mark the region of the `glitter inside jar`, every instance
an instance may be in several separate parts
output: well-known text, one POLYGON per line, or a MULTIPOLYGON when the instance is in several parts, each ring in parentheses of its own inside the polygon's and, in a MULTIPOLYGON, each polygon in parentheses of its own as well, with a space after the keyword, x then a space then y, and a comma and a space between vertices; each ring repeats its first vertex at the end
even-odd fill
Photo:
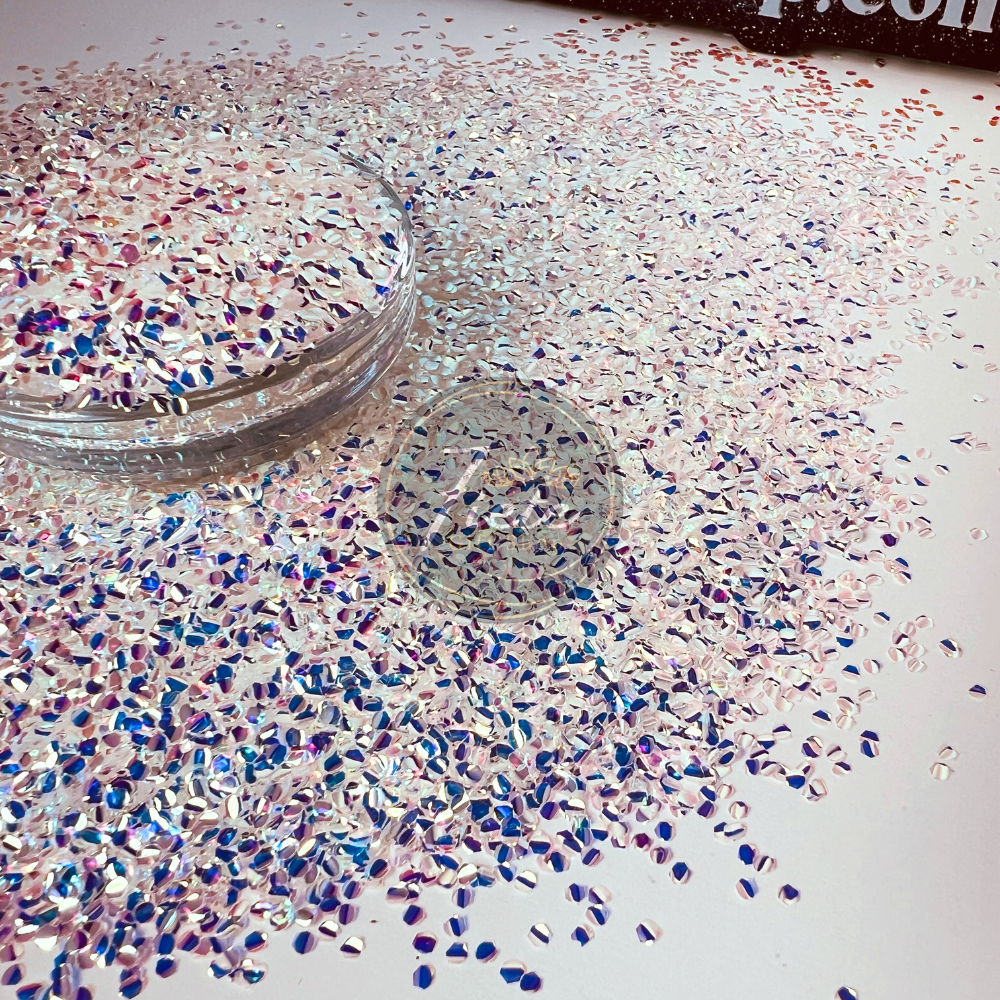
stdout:
POLYGON ((226 89, 201 92, 186 105, 166 92, 150 103, 140 81, 124 96, 107 80, 94 97, 58 100, 48 107, 21 108, 7 115, 0 181, 0 426, 5 452, 47 465, 105 473, 206 474, 265 461, 314 435, 325 420, 359 400, 392 361, 412 321, 415 303, 412 232, 406 209, 377 171, 317 138, 306 113, 286 117, 260 96, 246 104, 218 98, 226 89))

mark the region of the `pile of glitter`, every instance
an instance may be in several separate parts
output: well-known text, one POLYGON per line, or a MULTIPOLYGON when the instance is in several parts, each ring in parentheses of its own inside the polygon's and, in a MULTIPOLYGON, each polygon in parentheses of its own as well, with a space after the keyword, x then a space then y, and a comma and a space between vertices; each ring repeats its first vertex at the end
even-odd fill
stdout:
POLYGON ((267 86, 247 87, 236 102, 220 65, 188 67, 166 86, 144 74, 114 71, 66 82, 45 94, 45 101, 0 112, 0 391, 42 397, 60 408, 80 408, 97 401, 130 411, 150 402, 161 411, 186 393, 274 371, 325 341, 352 315, 379 313, 401 264, 401 216, 379 181, 344 158, 302 115, 291 115, 267 86))
MULTIPOLYGON (((747 830, 727 776, 737 767, 778 781, 792 794, 816 801, 876 735, 846 748, 866 699, 861 669, 837 660, 865 630, 853 617, 883 572, 905 581, 907 565, 891 551, 909 504, 878 479, 884 445, 866 424, 862 408, 877 400, 882 358, 864 352, 874 323, 923 292, 924 174, 874 147, 859 111, 804 61, 783 80, 784 110, 773 93, 691 81, 699 59, 734 72, 747 61, 737 48, 677 51, 665 69, 604 59, 584 69, 557 58, 488 65, 457 51, 453 61, 374 69, 356 58, 286 64, 151 67, 165 108, 193 106, 181 81, 202 74, 237 104, 252 85, 282 101, 273 129, 341 136, 344 151, 375 158, 411 201, 422 250, 418 346, 345 434, 241 481, 158 495, 53 476, 7 461, 0 514, 0 671, 4 708, 0 724, 0 953, 16 983, 20 943, 34 937, 56 950, 52 994, 64 998, 81 969, 120 966, 122 994, 134 997, 152 969, 168 976, 186 951, 206 956, 216 977, 259 981, 264 929, 295 926, 297 951, 328 938, 348 956, 363 948, 358 895, 374 885, 406 904, 404 922, 420 919, 419 893, 431 884, 454 889, 459 906, 499 879, 532 888, 540 872, 595 865, 616 848, 641 850, 683 884, 692 872, 670 841, 678 822, 704 823, 734 842, 747 830), (566 393, 603 425, 618 451, 629 507, 598 588, 515 628, 450 620, 396 573, 376 515, 377 485, 395 429, 408 413, 457 380, 509 370, 566 393), (796 766, 769 753, 788 728, 766 718, 805 701, 836 738, 810 737, 796 766)), ((138 167, 108 181, 128 191, 138 167)))

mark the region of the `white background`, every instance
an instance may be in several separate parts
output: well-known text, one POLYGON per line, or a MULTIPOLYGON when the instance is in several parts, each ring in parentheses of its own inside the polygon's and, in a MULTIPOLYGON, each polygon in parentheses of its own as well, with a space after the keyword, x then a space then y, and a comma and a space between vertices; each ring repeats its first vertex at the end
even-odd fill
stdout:
MULTIPOLYGON (((990 1000, 999 996, 1000 898, 998 775, 1000 620, 997 547, 1000 543, 1000 373, 985 373, 985 364, 1000 361, 999 301, 996 238, 981 256, 970 252, 970 237, 1000 227, 997 177, 978 188, 977 220, 962 216, 956 236, 935 243, 925 254, 960 275, 978 275, 989 283, 975 298, 954 298, 956 331, 927 352, 909 343, 899 351, 904 360, 891 379, 905 394, 874 409, 870 422, 888 434, 890 421, 903 421, 892 454, 930 447, 934 458, 910 467, 909 476, 942 461, 952 474, 933 478, 923 513, 933 521, 934 538, 906 537, 901 548, 914 576, 907 588, 888 582, 877 593, 876 605, 897 623, 925 613, 934 619, 927 672, 912 674, 885 659, 890 629, 875 627, 852 653, 881 657, 887 668, 870 682, 879 700, 863 710, 862 725, 880 732, 882 754, 872 761, 851 753, 852 775, 831 781, 828 798, 811 804, 780 783, 736 773, 737 793, 752 805, 749 839, 780 862, 776 874, 758 878, 763 892, 750 903, 737 897, 734 883, 746 873, 732 844, 717 844, 706 821, 681 823, 677 852, 695 871, 690 884, 676 886, 642 854, 616 851, 598 869, 544 876, 530 895, 502 884, 477 896, 467 941, 494 940, 506 960, 521 960, 544 977, 543 996, 587 1000, 628 996, 760 1000, 828 1000, 845 984, 865 1000, 990 1000), (568 938, 584 911, 563 897, 571 878, 606 884, 614 892, 611 921, 584 950, 568 938), (949 781, 933 781, 928 770, 944 743, 960 751, 949 781), (634 926, 647 917, 662 926, 663 938, 650 948, 638 945, 634 926), (968 430, 991 447, 962 455, 947 439, 968 430), (544 950, 529 943, 527 929, 538 919, 552 927, 554 941, 544 950), (776 888, 786 881, 798 887, 803 899, 793 908, 778 903, 776 888), (945 636, 959 639, 965 654, 958 660, 942 657, 936 643, 945 636), (968 696, 974 682, 989 689, 984 702, 968 696), (972 541, 973 527, 987 528, 989 539, 972 541)), ((393 46, 421 44, 420 56, 443 54, 437 32, 492 59, 493 47, 512 38, 528 40, 516 54, 531 56, 550 48, 546 35, 579 25, 580 11, 504 0, 360 0, 353 5, 305 0, 168 0, 144 4, 105 0, 48 0, 43 4, 0 0, 0 79, 20 79, 16 65, 53 67, 75 58, 85 67, 140 60, 158 35, 162 52, 207 55, 247 39, 262 53, 286 36, 297 54, 344 52, 361 43, 385 63, 400 56, 393 46), (214 26, 234 18, 242 29, 214 26)), ((1000 130, 987 124, 1000 92, 993 75, 891 59, 881 68, 867 55, 820 53, 815 59, 838 82, 850 68, 876 85, 862 92, 870 118, 927 88, 944 115, 920 127, 910 148, 916 157, 945 131, 952 151, 967 154, 954 176, 965 178, 971 164, 1000 165, 1000 130)), ((277 1000, 287 995, 378 997, 410 992, 415 956, 399 912, 373 891, 362 898, 362 917, 350 928, 366 938, 365 954, 353 961, 325 942, 304 958, 291 951, 291 933, 275 935, 264 957, 271 972, 253 991, 258 1000, 277 1000)), ((501 980, 497 964, 447 966, 443 942, 432 959, 438 977, 428 994, 444 998, 493 998, 518 993, 501 980)), ((235 987, 208 980, 201 960, 185 959, 175 978, 152 981, 143 996, 161 1000, 178 991, 200 997, 227 997, 235 987)), ((421 899, 430 916, 420 929, 437 933, 454 908, 444 890, 430 890, 421 899)), ((650 30, 660 54, 681 34, 706 49, 709 35, 666 25, 650 30)), ((46 957, 30 945, 27 956, 34 980, 43 977, 46 957)), ((93 974, 104 995, 114 995, 117 975, 93 974)), ((616 23, 607 15, 590 32, 616 23)), ((852 752, 857 734, 844 734, 852 752)))

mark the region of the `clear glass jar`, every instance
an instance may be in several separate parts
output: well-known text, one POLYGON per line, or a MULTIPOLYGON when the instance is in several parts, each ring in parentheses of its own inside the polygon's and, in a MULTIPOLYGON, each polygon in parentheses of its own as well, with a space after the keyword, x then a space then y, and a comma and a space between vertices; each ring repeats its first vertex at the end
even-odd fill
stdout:
POLYGON ((126 476, 143 479, 206 478, 250 468, 289 453, 297 446, 311 441, 331 418, 353 406, 375 384, 397 355, 412 325, 416 307, 415 252, 412 225, 405 207, 388 182, 364 164, 351 160, 357 168, 379 182, 400 218, 402 263, 379 313, 355 313, 312 349, 279 366, 267 376, 259 375, 184 394, 185 413, 158 413, 151 401, 128 413, 99 402, 80 410, 59 410, 41 397, 20 394, 14 389, 0 390, 0 451, 48 467, 82 471, 103 477, 126 476))

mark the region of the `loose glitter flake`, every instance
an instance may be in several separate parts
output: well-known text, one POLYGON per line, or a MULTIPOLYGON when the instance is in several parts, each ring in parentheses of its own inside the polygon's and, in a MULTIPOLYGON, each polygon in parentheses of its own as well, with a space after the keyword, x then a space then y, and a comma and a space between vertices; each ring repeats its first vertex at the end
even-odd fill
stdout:
POLYGON ((532 972, 527 972, 519 981, 520 991, 534 993, 540 991, 543 984, 542 979, 539 974, 532 972))
POLYGON ((340 951, 349 957, 358 957, 363 951, 365 947, 365 943, 363 939, 356 936, 352 936, 345 940, 341 947, 340 951))
POLYGON ((414 986, 420 989, 428 989, 433 983, 435 979, 435 971, 433 966, 429 965, 421 965, 414 971, 413 978, 414 986))
POLYGON ((683 884, 690 880, 691 876, 691 872, 688 866, 684 863, 676 863, 671 870, 671 876, 672 880, 679 884, 683 884))
POLYGON ((546 924, 542 923, 536 923, 530 928, 529 937, 533 943, 540 945, 547 945, 550 941, 552 936, 550 930, 546 924))
POLYGON ((314 949, 316 943, 316 939, 314 935, 306 930, 297 934, 293 942, 293 948, 299 954, 306 954, 314 949))
POLYGON ((267 372, 318 346, 355 312, 378 315, 402 261, 401 220, 379 185, 339 154, 339 143, 318 141, 317 123, 331 107, 303 80, 306 93, 278 93, 278 79, 242 56, 224 64, 159 66, 155 76, 132 69, 102 72, 61 81, 58 90, 46 88, 45 103, 0 113, 0 383, 66 410, 98 402, 128 411, 154 400, 167 407, 192 391, 267 372))
POLYGON ((639 923, 636 928, 636 932, 638 939, 642 944, 649 945, 655 943, 660 937, 662 932, 659 926, 654 921, 646 920, 639 923))
POLYGON ((449 962, 457 964, 464 962, 468 956, 468 946, 463 943, 456 943, 449 946, 445 954, 449 962))
POLYGON ((413 947, 419 952, 423 954, 428 954, 434 951, 437 943, 437 939, 434 935, 420 934, 413 939, 413 947))
POLYGON ((778 898, 783 902, 789 905, 793 905, 799 901, 801 897, 799 890, 789 884, 784 884, 778 891, 778 898))
POLYGON ((495 959, 499 953, 495 945, 489 941, 478 944, 475 950, 475 957, 478 961, 486 963, 495 959))
POLYGON ((506 983, 511 984, 519 982, 527 971, 526 967, 521 963, 509 963, 504 965, 500 969, 500 974, 506 983))
MULTIPOLYGON (((183 405, 199 389, 260 374, 306 354, 353 314, 378 312, 400 266, 398 221, 347 157, 374 164, 402 190, 420 243, 420 305, 411 353, 344 426, 288 460, 228 482, 155 491, 51 474, 0 459, 0 888, 3 932, 56 953, 53 996, 71 996, 70 980, 93 965, 116 967, 123 996, 141 992, 147 967, 169 977, 185 954, 203 956, 212 977, 256 984, 268 973, 258 954, 285 928, 297 953, 333 945, 357 958, 363 891, 374 886, 401 909, 404 948, 435 953, 420 894, 438 885, 464 915, 479 892, 501 881, 530 892, 548 870, 592 879, 607 852, 637 849, 680 886, 693 874, 672 852, 684 825, 708 821, 751 873, 767 874, 776 862, 746 841, 749 808, 726 778, 735 769, 816 803, 828 794, 820 767, 849 776, 850 757, 877 757, 880 737, 864 725, 880 660, 840 661, 875 621, 888 649, 882 661, 924 670, 926 616, 896 628, 885 611, 872 615, 872 589, 883 580, 909 581, 908 545, 933 531, 919 509, 931 454, 899 447, 869 426, 868 409, 899 393, 883 379, 900 358, 873 347, 873 329, 941 283, 958 296, 978 280, 937 277, 921 256, 937 180, 953 166, 938 147, 916 165, 873 142, 897 127, 867 123, 861 103, 804 59, 786 66, 781 92, 690 81, 694 62, 757 68, 742 48, 711 43, 707 52, 672 50, 663 68, 608 59, 573 66, 554 56, 486 63, 468 51, 375 68, 356 55, 291 63, 283 54, 69 74, 16 108, 0 108, 0 383, 59 407, 183 405), (608 436, 626 504, 594 580, 511 625, 450 614, 400 571, 380 525, 378 499, 395 432, 443 390, 497 377, 566 396, 608 436), (773 721, 802 701, 823 738, 773 721)), ((608 889, 572 883, 576 943, 587 945, 612 916, 608 889)), ((465 944, 466 916, 446 921, 448 962, 498 959, 495 943, 465 944)), ((500 975, 526 993, 542 988, 540 975, 508 962, 500 975)), ((22 986, 13 949, 3 982, 35 1000, 43 986, 22 986)), ((965 431, 952 437, 957 459, 990 446, 965 431)), ((915 344, 931 350, 934 329, 909 319, 915 344)), ((430 988, 435 968, 418 964, 413 985, 430 988)), ((655 942, 660 928, 643 920, 637 938, 655 942)), ((753 899, 758 882, 745 877, 736 890, 753 899)), ((429 529, 441 511, 411 511, 429 529)), ((942 751, 931 774, 951 774, 942 751)))

